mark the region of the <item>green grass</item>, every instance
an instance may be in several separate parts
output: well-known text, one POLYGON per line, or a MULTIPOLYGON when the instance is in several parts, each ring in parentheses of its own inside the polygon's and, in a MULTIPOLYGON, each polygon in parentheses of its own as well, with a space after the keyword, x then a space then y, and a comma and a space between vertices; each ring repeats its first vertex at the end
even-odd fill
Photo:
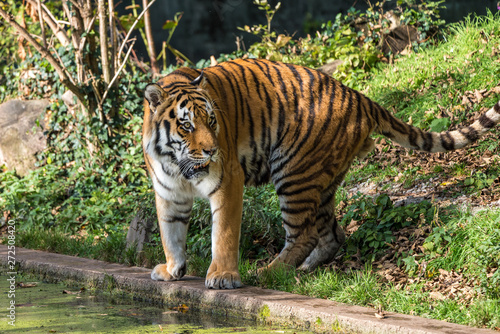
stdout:
MULTIPOLYGON (((412 120, 413 125, 429 130, 433 122, 444 116, 452 115, 451 122, 452 126, 457 126, 477 115, 481 108, 491 108, 500 98, 499 94, 492 94, 479 102, 466 107, 462 103, 462 97, 469 91, 491 89, 499 84, 500 70, 500 22, 498 14, 475 18, 467 18, 462 22, 451 25, 447 37, 447 42, 421 51, 402 58, 393 65, 383 68, 366 83, 365 94, 396 114, 400 118, 406 121, 412 120)), ((377 182, 386 178, 393 178, 401 172, 405 175, 410 171, 403 165, 385 167, 377 161, 373 164, 370 160, 366 167, 364 162, 355 162, 353 170, 345 179, 349 182, 368 178, 377 182)), ((463 151, 465 155, 477 156, 488 150, 493 156, 500 153, 497 137, 500 133, 498 129, 493 129, 492 134, 473 147, 463 151)), ((452 167, 458 175, 466 175, 471 173, 472 169, 462 163, 462 165, 452 167)), ((435 176, 444 174, 435 170, 435 176)), ((500 175, 495 170, 495 178, 500 175)), ((389 145, 383 149, 388 152, 389 145)))
MULTIPOLYGON (((411 117, 414 125, 426 128, 439 114, 438 105, 451 110, 455 106, 461 105, 461 96, 466 91, 478 89, 489 89, 497 85, 500 72, 500 63, 492 56, 492 52, 497 49, 500 41, 500 25, 497 15, 474 18, 467 18, 462 22, 450 26, 450 33, 447 37, 448 42, 410 55, 374 76, 367 84, 367 95, 387 108, 396 110, 396 115, 407 121, 411 117)), ((493 96, 485 99, 481 105, 491 106, 498 100, 493 96)), ((471 111, 478 110, 480 105, 474 105, 471 111)), ((458 117, 459 122, 467 117, 458 117)))
MULTIPOLYGON (((475 281, 474 298, 466 303, 461 298, 440 300, 433 299, 430 291, 424 291, 425 278, 414 284, 394 284, 383 279, 367 261, 364 268, 345 272, 329 268, 318 268, 314 273, 304 273, 289 267, 285 267, 274 271, 266 271, 259 275, 255 273, 262 262, 240 259, 240 271, 244 283, 351 304, 376 308, 380 305, 384 310, 421 316, 474 326, 495 328, 500 326, 500 272, 490 270, 500 266, 500 211, 483 211, 475 215, 471 213, 452 210, 448 216, 442 216, 446 223, 429 234, 426 240, 436 242, 436 249, 430 249, 422 254, 419 263, 427 263, 427 269, 423 272, 415 273, 414 278, 424 275, 430 281, 439 269, 459 271, 466 279, 475 281)), ((124 252, 124 233, 96 239, 90 237, 77 239, 62 233, 43 231, 32 231, 18 234, 16 242, 24 247, 42 249, 56 252, 93 258, 132 265, 137 263, 133 255, 124 252)), ((189 259, 188 270, 191 275, 204 276, 210 263, 210 258, 192 254, 189 259)), ((161 246, 153 243, 144 250, 151 255, 157 252, 151 259, 149 266, 163 261, 161 246)))

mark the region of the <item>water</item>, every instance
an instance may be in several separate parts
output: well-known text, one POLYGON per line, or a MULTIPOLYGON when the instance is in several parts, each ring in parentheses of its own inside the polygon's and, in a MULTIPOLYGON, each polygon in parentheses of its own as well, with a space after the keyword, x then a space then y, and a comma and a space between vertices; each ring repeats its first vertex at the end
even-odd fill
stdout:
POLYGON ((205 313, 195 312, 183 307, 158 307, 144 302, 134 301, 130 297, 86 291, 82 291, 77 287, 69 287, 63 284, 50 284, 38 281, 31 284, 32 280, 27 280, 17 277, 17 285, 21 282, 27 287, 11 287, 7 276, 0 274, 0 333, 44 333, 169 333, 190 334, 213 333, 233 333, 237 332, 252 333, 266 333, 305 334, 309 332, 272 327, 258 326, 253 322, 240 319, 209 315, 205 313), (15 310, 11 305, 11 301, 15 302, 15 310))

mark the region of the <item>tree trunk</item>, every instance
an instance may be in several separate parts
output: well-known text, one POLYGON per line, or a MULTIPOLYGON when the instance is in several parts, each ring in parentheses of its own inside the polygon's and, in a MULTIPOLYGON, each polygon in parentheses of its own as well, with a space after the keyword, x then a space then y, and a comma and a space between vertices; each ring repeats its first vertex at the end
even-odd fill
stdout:
MULTIPOLYGON (((159 74, 160 70, 157 59, 152 30, 149 9, 144 13, 145 29, 146 36, 148 47, 148 52, 151 64, 153 74, 159 74)), ((143 0, 143 8, 147 8, 148 4, 148 0, 143 0)))
POLYGON ((106 9, 104 0, 98 0, 99 25, 100 44, 101 58, 101 63, 104 81, 107 85, 111 80, 111 76, 109 63, 107 31, 107 24, 106 9))

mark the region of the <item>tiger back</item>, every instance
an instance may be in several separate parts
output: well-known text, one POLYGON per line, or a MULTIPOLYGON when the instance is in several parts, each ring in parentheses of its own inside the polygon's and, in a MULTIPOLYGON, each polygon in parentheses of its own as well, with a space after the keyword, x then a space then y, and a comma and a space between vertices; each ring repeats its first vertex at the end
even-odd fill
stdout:
POLYGON ((146 87, 143 144, 146 163, 154 184, 161 237, 167 262, 154 267, 152 279, 165 280, 179 279, 186 273, 186 237, 193 198, 197 196, 207 198, 210 202, 213 222, 212 237, 212 262, 207 272, 206 283, 207 288, 234 288, 242 285, 238 270, 238 253, 244 185, 258 185, 272 181, 278 195, 286 236, 284 248, 268 267, 284 264, 310 270, 331 260, 345 240, 344 232, 335 219, 335 192, 356 156, 363 157, 374 147, 370 134, 377 131, 406 147, 431 152, 446 151, 462 147, 477 139, 500 120, 500 103, 496 105, 470 126, 455 131, 439 133, 426 132, 400 121, 385 109, 365 96, 318 71, 295 65, 253 59, 229 61, 202 71, 188 68, 182 68, 146 87))

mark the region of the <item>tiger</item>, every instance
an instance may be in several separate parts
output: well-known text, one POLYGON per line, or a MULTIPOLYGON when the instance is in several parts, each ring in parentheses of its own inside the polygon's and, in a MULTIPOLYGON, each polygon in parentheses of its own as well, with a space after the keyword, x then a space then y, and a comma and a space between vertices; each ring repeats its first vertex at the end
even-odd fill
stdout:
POLYGON ((155 266, 151 273, 152 280, 179 280, 186 274, 187 262, 186 242, 191 210, 195 196, 208 199, 212 216, 212 259, 205 278, 205 287, 211 289, 234 289, 242 286, 238 263, 244 186, 256 186, 272 182, 279 199, 282 223, 286 233, 284 248, 265 269, 274 269, 279 265, 292 266, 308 272, 332 260, 346 238, 335 216, 335 193, 356 157, 363 158, 375 147, 371 133, 381 134, 407 148, 429 152, 444 152, 461 148, 475 141, 500 120, 500 101, 472 124, 453 131, 427 132, 401 121, 380 105, 322 72, 302 66, 259 59, 236 59, 200 70, 186 67, 178 69, 145 88, 143 135, 142 139, 145 162, 153 183, 159 228, 166 262, 155 266))

